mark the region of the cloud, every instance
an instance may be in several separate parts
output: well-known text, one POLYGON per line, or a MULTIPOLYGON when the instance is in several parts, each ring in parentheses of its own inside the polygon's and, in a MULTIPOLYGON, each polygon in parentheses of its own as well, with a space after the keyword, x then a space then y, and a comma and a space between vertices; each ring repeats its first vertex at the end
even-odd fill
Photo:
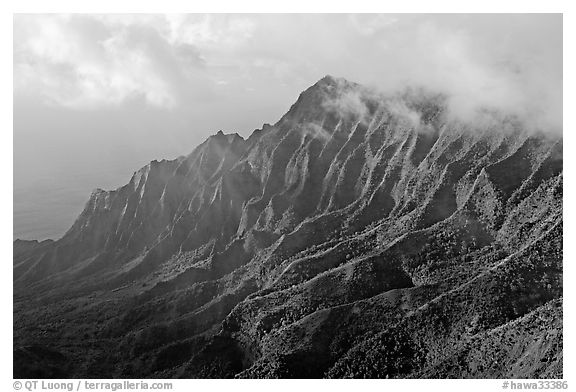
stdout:
POLYGON ((421 124, 421 113, 415 110, 409 108, 404 100, 396 99, 389 99, 387 107, 394 116, 406 120, 408 124, 412 127, 416 128, 420 128, 421 124))
MULTIPOLYGON (((14 72, 15 92, 37 95, 54 104, 79 108, 117 105, 137 99, 162 109, 211 104, 229 112, 239 112, 238 105, 275 105, 274 114, 279 116, 294 99, 297 93, 328 73, 391 93, 414 85, 447 94, 452 114, 463 119, 471 119, 479 109, 495 109, 519 116, 537 127, 561 129, 562 117, 562 16, 553 14, 451 15, 434 14, 370 15, 321 14, 307 15, 227 15, 16 15, 14 26, 14 72)), ((270 114, 262 113, 263 121, 271 121, 270 114)))
MULTIPOLYGON (((50 15, 14 15, 14 186, 24 195, 42 195, 34 185, 46 182, 69 193, 88 194, 93 187, 112 189, 127 182, 134 170, 152 160, 188 154, 207 137, 220 129, 248 136, 265 122, 276 123, 302 92, 327 74, 343 77, 390 97, 410 86, 421 86, 428 91, 437 92, 449 100, 451 113, 460 119, 477 121, 476 112, 491 113, 491 108, 520 116, 531 126, 562 131, 562 15, 521 14, 485 15, 430 14, 374 15, 318 14, 161 15, 125 14, 50 15)), ((329 103, 334 109, 363 116, 367 109, 358 95, 348 94, 339 102, 329 103)), ((391 101, 390 109, 407 120, 406 126, 418 126, 419 117, 403 100, 391 101)), ((309 137, 324 138, 331 136, 316 123, 302 128, 309 137)), ((70 208, 82 209, 83 198, 70 208)), ((45 198, 37 199, 40 207, 45 198)))
POLYGON ((562 127, 562 15, 440 15, 435 17, 415 16, 410 20, 401 20, 383 38, 386 43, 382 55, 391 57, 393 61, 382 61, 383 67, 373 75, 374 83, 388 89, 401 88, 405 86, 423 86, 433 91, 446 93, 451 113, 460 119, 474 121, 478 113, 493 110, 517 116, 529 126, 560 131, 562 127))
POLYGON ((324 101, 323 105, 326 110, 338 113, 341 117, 355 119, 362 122, 368 120, 368 109, 366 101, 366 92, 355 90, 345 90, 334 97, 329 97, 324 101))
POLYGON ((383 14, 351 14, 349 19, 349 23, 361 34, 366 36, 370 36, 398 22, 400 20, 397 17, 383 14))
POLYGON ((313 123, 307 123, 303 124, 299 124, 301 133, 316 139, 320 139, 325 142, 328 142, 332 136, 328 131, 321 126, 317 124, 313 123))
POLYGON ((210 47, 215 47, 219 50, 233 47, 251 38, 255 27, 254 22, 247 17, 243 17, 240 15, 229 15, 223 14, 219 15, 203 14, 171 14, 165 16, 168 26, 168 36, 170 41, 176 43, 193 43, 206 49, 210 47))
POLYGON ((193 45, 183 42, 170 42, 161 32, 166 20, 162 17, 122 18, 118 17, 71 15, 23 15, 15 17, 14 59, 14 78, 15 92, 39 95, 48 103, 75 108, 91 108, 103 106, 117 105, 129 100, 142 100, 153 106, 169 108, 175 106, 179 100, 200 87, 203 93, 209 93, 209 88, 203 76, 203 61, 199 52, 193 45))

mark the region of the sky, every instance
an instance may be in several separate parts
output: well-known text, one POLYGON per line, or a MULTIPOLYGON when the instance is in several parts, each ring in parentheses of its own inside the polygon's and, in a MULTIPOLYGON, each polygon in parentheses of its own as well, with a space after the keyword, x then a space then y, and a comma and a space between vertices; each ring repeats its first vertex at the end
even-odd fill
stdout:
POLYGON ((491 107, 520 116, 533 126, 556 132, 562 132, 562 16, 558 14, 268 14, 108 15, 21 15, 15 15, 13 28, 14 166, 14 236, 25 238, 57 238, 69 227, 94 188, 113 189, 127 182, 133 172, 153 159, 173 158, 190 152, 208 136, 221 130, 247 136, 264 123, 274 123, 285 113, 301 91, 328 74, 391 92, 409 86, 425 87, 448 95, 453 115, 469 119, 478 108, 491 107))

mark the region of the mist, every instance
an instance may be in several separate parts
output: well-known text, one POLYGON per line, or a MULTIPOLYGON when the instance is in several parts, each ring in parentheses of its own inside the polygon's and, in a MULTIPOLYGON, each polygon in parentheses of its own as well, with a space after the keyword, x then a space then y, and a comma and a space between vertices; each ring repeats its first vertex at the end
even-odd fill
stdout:
MULTIPOLYGON (((562 132, 562 14, 451 15, 387 15, 305 14, 283 15, 15 15, 14 22, 14 134, 15 238, 56 238, 66 231, 94 188, 112 189, 127 183, 134 171, 153 159, 173 158, 190 152, 208 136, 220 130, 238 133, 245 137, 264 123, 275 123, 305 89, 327 74, 342 77, 388 94, 415 86, 446 95, 452 116, 471 121, 479 110, 494 109, 517 116, 532 127, 551 132, 562 132), (28 222, 51 219, 45 231, 27 232, 28 222)), ((363 110, 351 96, 341 110, 363 110)))

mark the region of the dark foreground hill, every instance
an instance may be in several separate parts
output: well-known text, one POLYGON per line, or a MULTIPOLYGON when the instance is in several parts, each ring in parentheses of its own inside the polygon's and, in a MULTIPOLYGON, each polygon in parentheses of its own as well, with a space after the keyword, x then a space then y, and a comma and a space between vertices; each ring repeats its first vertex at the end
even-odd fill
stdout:
POLYGON ((511 378, 562 377, 562 137, 526 130, 518 120, 488 112, 477 121, 467 123, 447 117, 444 97, 419 91, 386 97, 344 80, 326 77, 302 93, 288 112, 273 126, 266 125, 245 140, 236 134, 212 136, 187 156, 170 161, 154 161, 135 173, 126 186, 112 191, 96 190, 69 231, 59 241, 14 241, 14 376, 18 378, 61 377, 186 377, 245 377, 511 378))

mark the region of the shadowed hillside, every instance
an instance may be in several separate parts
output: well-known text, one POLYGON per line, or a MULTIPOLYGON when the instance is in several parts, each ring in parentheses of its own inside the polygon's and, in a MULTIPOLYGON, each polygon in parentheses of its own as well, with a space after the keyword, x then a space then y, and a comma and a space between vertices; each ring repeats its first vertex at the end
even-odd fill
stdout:
POLYGON ((478 123, 465 123, 448 117, 444 96, 418 90, 386 96, 345 80, 327 76, 303 92, 287 113, 276 124, 254 131, 248 139, 218 131, 187 156, 170 161, 154 161, 136 172, 125 186, 111 191, 95 190, 71 229, 58 241, 14 241, 14 376, 18 378, 64 377, 139 378, 277 377, 302 378, 462 378, 562 378, 562 137, 527 130, 518 119, 487 113, 478 123))

